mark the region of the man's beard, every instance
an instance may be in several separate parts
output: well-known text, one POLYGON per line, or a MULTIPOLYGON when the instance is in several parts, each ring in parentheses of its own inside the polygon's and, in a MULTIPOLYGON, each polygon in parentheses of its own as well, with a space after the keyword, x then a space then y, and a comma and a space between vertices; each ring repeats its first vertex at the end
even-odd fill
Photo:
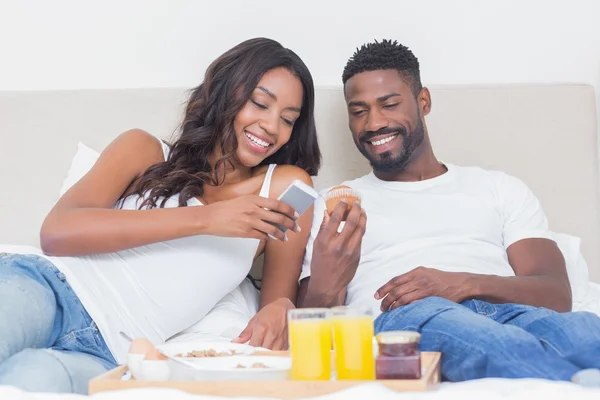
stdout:
POLYGON ((374 171, 388 173, 402 171, 410 161, 416 149, 421 145, 424 140, 424 126, 421 118, 418 118, 418 123, 414 130, 408 133, 404 127, 392 128, 384 128, 375 132, 368 132, 361 138, 357 144, 358 149, 369 161, 374 171), (373 137, 392 133, 398 133, 402 138, 402 147, 399 154, 393 154, 390 150, 378 155, 374 156, 367 151, 364 142, 373 137))

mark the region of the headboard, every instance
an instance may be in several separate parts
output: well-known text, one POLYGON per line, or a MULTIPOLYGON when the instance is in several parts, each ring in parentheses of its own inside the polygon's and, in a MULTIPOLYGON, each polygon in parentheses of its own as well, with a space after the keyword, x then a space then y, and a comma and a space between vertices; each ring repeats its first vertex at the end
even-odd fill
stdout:
MULTIPOLYGON (((600 283, 600 231, 598 154, 594 88, 586 85, 527 85, 473 86, 431 86, 432 109, 427 122, 435 153, 443 161, 463 165, 476 165, 486 168, 503 170, 520 178, 538 195, 549 219, 552 230, 582 237, 583 252, 589 265, 592 279, 600 283)), ((159 89, 90 90, 72 91, 20 92, 0 92, 0 177, 4 191, 0 201, 0 243, 38 245, 39 226, 56 199, 79 141, 99 151, 121 132, 134 127, 145 129, 159 137, 168 138, 176 132, 187 92, 180 88, 159 89)), ((354 146, 347 127, 347 116, 341 88, 318 87, 316 93, 316 114, 320 143, 324 157, 323 168, 314 183, 319 189, 368 172, 369 166, 354 146)))

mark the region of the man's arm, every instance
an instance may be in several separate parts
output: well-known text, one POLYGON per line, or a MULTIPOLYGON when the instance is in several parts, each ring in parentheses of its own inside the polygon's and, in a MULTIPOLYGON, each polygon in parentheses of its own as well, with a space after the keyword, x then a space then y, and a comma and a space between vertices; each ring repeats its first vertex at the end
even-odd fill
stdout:
MULTIPOLYGON (((326 286, 320 289, 318 284, 310 284, 311 278, 309 277, 302 280, 300 284, 298 296, 298 305, 303 308, 316 307, 333 307, 345 304, 346 292, 346 287, 337 293, 331 291, 331 287, 326 286)), ((316 283, 316 279, 312 281, 316 283)))
POLYGON ((547 220, 538 200, 528 187, 518 179, 503 173, 497 173, 493 176, 498 188, 498 208, 503 218, 503 239, 509 263, 516 276, 506 277, 468 273, 446 272, 424 267, 419 267, 403 275, 395 277, 378 290, 375 297, 382 300, 381 311, 395 308, 429 296, 439 296, 458 302, 473 298, 495 303, 516 303, 548 308, 561 312, 570 311, 572 306, 571 291, 564 258, 556 243, 550 239, 552 235, 548 228, 547 220))
POLYGON ((366 229, 366 215, 358 203, 354 203, 347 217, 342 231, 338 232, 340 224, 346 211, 347 204, 341 203, 335 208, 330 217, 325 210, 324 202, 315 204, 315 215, 319 212, 324 216, 322 222, 314 221, 313 228, 305 256, 298 295, 297 306, 302 308, 313 307, 330 307, 344 304, 346 296, 346 287, 353 278, 359 263, 361 250, 362 239, 366 229))
POLYGON ((467 288, 471 297, 497 303, 505 303, 510 302, 548 308, 562 312, 571 310, 572 304, 571 291, 563 255, 555 242, 551 240, 552 234, 549 230, 547 219, 539 201, 532 191, 519 179, 504 173, 493 174, 498 190, 499 209, 503 217, 503 238, 509 262, 515 274, 513 277, 506 277, 479 275, 472 275, 467 281, 467 288))
POLYGON ((446 298, 458 303, 470 299, 478 299, 494 303, 515 303, 548 308, 560 312, 571 311, 572 302, 570 286, 562 254, 554 242, 547 239, 524 239, 511 245, 508 250, 509 261, 517 276, 505 277, 493 275, 441 271, 433 268, 419 267, 407 273, 393 278, 377 291, 375 297, 382 300, 381 311, 388 311, 424 298, 434 296, 446 298))
POLYGON ((560 250, 552 239, 552 234, 549 230, 546 216, 538 199, 525 183, 513 176, 503 173, 496 173, 496 179, 498 190, 499 206, 504 219, 503 236, 509 263, 514 271, 515 277, 503 277, 475 278, 473 284, 475 297, 495 302, 510 302, 545 307, 559 311, 570 311, 572 306, 571 291, 564 258, 560 250))
POLYGON ((548 308, 561 312, 571 311, 572 305, 572 295, 564 259, 560 250, 554 241, 546 239, 525 239, 512 244, 507 251, 509 262, 513 268, 516 276, 512 277, 504 277, 488 275, 469 274, 466 280, 467 297, 479 299, 494 303, 516 303, 548 308))

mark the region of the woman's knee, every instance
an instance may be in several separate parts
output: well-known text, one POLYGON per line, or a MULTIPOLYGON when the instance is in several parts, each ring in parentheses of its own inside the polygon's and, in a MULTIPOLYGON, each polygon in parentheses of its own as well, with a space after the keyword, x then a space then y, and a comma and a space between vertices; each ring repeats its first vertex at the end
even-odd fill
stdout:
POLYGON ((50 349, 25 349, 9 358, 0 365, 0 385, 7 385, 14 386, 26 391, 35 392, 73 392, 73 388, 70 377, 64 366, 53 353, 54 351, 50 349))
POLYGON ((87 394, 89 380, 107 371, 108 367, 104 361, 92 355, 86 353, 48 349, 26 349, 14 355, 0 365, 0 384, 15 386, 27 391, 44 392, 63 392, 87 394))
POLYGON ((31 309, 38 313, 43 312, 47 310, 52 311, 56 311, 56 299, 55 294, 42 275, 35 267, 35 262, 30 260, 26 256, 16 255, 5 255, 0 260, 0 302, 7 304, 11 304, 11 309, 16 309, 20 307, 24 309, 31 309))
POLYGON ((52 291, 27 275, 19 272, 4 271, 0 276, 0 303, 11 306, 0 308, 0 315, 0 363, 11 355, 26 348, 48 346, 51 338, 56 312, 56 300, 52 291))

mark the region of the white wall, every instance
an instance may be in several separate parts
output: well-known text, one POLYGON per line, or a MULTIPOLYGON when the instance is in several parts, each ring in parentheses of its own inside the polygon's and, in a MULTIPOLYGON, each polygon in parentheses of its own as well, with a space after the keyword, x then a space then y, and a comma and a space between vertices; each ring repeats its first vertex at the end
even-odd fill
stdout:
POLYGON ((198 84, 209 62, 232 45, 249 37, 267 36, 278 40, 298 53, 313 72, 316 84, 338 86, 345 61, 357 46, 374 38, 395 38, 412 48, 421 61, 423 80, 426 84, 518 82, 581 82, 593 84, 600 93, 600 0, 416 0, 364 1, 290 0, 102 0, 0 0, 0 90, 35 90, 58 89, 189 86, 198 84))

